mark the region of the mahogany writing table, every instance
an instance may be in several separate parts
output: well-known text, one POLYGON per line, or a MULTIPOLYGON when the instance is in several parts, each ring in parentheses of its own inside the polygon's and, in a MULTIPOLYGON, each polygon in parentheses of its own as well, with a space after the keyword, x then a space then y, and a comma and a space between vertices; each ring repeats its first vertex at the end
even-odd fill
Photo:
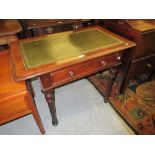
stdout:
POLYGON ((96 27, 83 28, 73 31, 64 32, 32 38, 20 40, 12 43, 10 47, 14 73, 14 77, 16 81, 28 80, 34 77, 38 77, 40 81, 41 86, 47 102, 49 106, 52 117, 52 121, 53 125, 57 125, 58 121, 57 120, 55 104, 54 97, 54 89, 59 86, 90 75, 110 68, 109 83, 105 97, 107 100, 115 77, 117 72, 117 68, 121 63, 123 55, 123 51, 136 45, 135 43, 114 34, 103 28, 95 26, 96 27))

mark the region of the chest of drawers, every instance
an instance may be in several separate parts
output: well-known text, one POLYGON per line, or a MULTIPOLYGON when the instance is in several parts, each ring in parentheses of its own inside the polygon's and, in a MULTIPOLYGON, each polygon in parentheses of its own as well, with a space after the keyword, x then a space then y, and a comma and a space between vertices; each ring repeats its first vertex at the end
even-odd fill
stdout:
POLYGON ((136 46, 130 54, 129 56, 128 54, 128 63, 125 63, 124 68, 123 67, 121 72, 126 72, 123 79, 123 83, 124 83, 122 86, 121 91, 125 91, 124 90, 128 84, 129 80, 133 78, 134 77, 146 72, 150 71, 150 73, 154 70, 155 62, 155 42, 154 44, 155 36, 155 25, 152 20, 106 20, 104 26, 108 29, 116 33, 133 41, 136 42, 136 46))

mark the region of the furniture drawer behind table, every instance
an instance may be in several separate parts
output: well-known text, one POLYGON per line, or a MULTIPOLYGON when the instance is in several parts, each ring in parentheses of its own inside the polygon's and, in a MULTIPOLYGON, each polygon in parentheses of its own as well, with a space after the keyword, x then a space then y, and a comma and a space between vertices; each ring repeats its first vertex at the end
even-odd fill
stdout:
POLYGON ((133 78, 137 76, 147 72, 155 69, 155 55, 151 56, 149 56, 147 57, 136 61, 131 64, 130 69, 128 75, 129 73, 130 78, 133 78))
MULTIPOLYGON (((148 60, 147 60, 147 65, 150 69, 155 70, 155 54, 149 58, 148 58, 148 60)), ((155 52, 154 52, 155 53, 155 52)))
POLYGON ((82 63, 77 64, 55 72, 50 74, 52 79, 52 86, 55 87, 66 83, 77 79, 83 77, 97 72, 102 70, 107 69, 107 68, 120 63, 122 58, 121 54, 114 54, 116 55, 106 57, 102 57, 92 60, 87 61, 82 63))

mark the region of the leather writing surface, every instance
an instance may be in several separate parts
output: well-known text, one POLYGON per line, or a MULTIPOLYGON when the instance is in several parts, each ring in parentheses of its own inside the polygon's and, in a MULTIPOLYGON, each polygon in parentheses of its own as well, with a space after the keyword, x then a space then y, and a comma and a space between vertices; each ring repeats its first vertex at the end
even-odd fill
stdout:
POLYGON ((71 59, 75 57, 78 57, 85 54, 89 52, 93 52, 100 49, 117 44, 121 43, 123 42, 110 35, 96 28, 91 29, 77 32, 73 32, 73 31, 55 34, 50 35, 42 39, 32 41, 28 42, 21 42, 20 45, 22 54, 24 59, 25 67, 29 69, 30 68, 38 67, 39 66, 46 64, 58 62, 64 60, 71 59))

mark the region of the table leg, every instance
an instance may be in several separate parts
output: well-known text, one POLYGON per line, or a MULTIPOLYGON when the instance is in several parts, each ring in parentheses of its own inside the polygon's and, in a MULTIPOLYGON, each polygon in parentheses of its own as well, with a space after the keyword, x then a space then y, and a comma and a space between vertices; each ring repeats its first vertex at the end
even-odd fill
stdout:
POLYGON ((45 91, 44 94, 46 100, 48 104, 52 118, 52 124, 55 126, 57 126, 58 122, 56 114, 55 98, 55 93, 54 89, 50 89, 52 90, 45 91))
POLYGON ((112 87, 117 74, 117 68, 111 68, 109 72, 109 78, 107 86, 107 88, 104 99, 104 102, 107 103, 109 98, 112 87))
POLYGON ((29 101, 27 102, 32 112, 32 114, 40 130, 42 134, 45 134, 45 132, 42 122, 40 118, 40 116, 38 112, 36 104, 34 98, 35 95, 34 94, 33 88, 31 84, 31 80, 27 80, 26 83, 27 89, 29 93, 27 94, 26 99, 29 101))

